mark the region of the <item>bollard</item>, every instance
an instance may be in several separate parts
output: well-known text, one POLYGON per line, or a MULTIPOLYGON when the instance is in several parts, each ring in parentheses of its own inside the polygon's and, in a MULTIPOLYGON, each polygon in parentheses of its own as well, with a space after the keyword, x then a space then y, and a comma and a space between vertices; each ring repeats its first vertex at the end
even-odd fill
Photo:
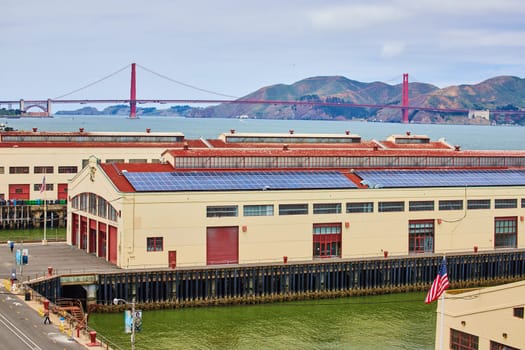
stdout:
POLYGON ((90 331, 89 334, 90 339, 90 343, 86 344, 89 346, 97 346, 101 344, 97 343, 96 338, 97 332, 95 331, 90 331))

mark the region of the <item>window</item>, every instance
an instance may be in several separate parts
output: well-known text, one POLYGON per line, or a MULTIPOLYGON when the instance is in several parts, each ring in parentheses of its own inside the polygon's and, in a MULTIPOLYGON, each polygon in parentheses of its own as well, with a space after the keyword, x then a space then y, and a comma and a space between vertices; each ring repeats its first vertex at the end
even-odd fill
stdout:
POLYGON ((463 208, 463 201, 461 200, 440 200, 439 203, 439 210, 462 210, 463 208))
POLYGON ((73 174, 78 172, 77 167, 75 166, 59 166, 58 168, 58 172, 59 174, 64 173, 69 173, 73 174))
POLYGON ((106 159, 106 163, 123 163, 126 161, 123 159, 106 159))
POLYGON ((516 248, 517 244, 517 217, 496 217, 495 220, 495 227, 494 231, 495 239, 495 248, 516 248))
POLYGON ((89 193, 89 203, 88 212, 91 214, 96 215, 97 213, 97 195, 93 193, 89 193))
POLYGON ((129 159, 129 163, 146 163, 149 161, 146 159, 129 159))
POLYGON ((507 345, 501 344, 494 341, 490 341, 490 350, 520 350, 517 348, 511 347, 507 345))
POLYGON ((113 206, 108 204, 108 219, 112 221, 117 221, 117 216, 120 216, 119 212, 117 212, 117 211, 113 206))
POLYGON ((154 251, 163 251, 163 237, 147 237, 147 251, 151 252, 154 251))
POLYGON ((238 216, 238 206, 234 205, 232 206, 208 206, 207 209, 207 217, 234 217, 238 216))
POLYGON ((354 203, 346 203, 346 213, 372 213, 374 207, 373 202, 358 202, 354 203))
POLYGON ((307 215, 308 213, 308 204, 280 204, 279 207, 279 215, 307 215))
POLYGON ((342 239, 341 230, 341 223, 325 223, 321 224, 313 224, 313 257, 318 258, 341 257, 341 243, 342 239))
POLYGON ((416 253, 433 252, 434 234, 434 220, 433 219, 429 220, 409 220, 409 253, 416 253))
POLYGON ((272 205, 247 205, 243 206, 243 215, 246 216, 273 216, 274 214, 274 206, 272 205))
POLYGON ((521 201, 521 208, 525 208, 525 198, 522 198, 521 201))
POLYGON ((36 174, 50 174, 54 173, 54 170, 53 166, 35 166, 33 172, 36 174))
POLYGON ((9 173, 12 174, 29 174, 29 167, 9 167, 9 173))
POLYGON ((473 210, 482 209, 490 209, 491 205, 490 200, 488 199, 484 200, 468 200, 467 203, 467 209, 473 210))
POLYGON ((341 203, 319 203, 317 204, 313 204, 313 213, 316 214, 340 214, 341 212, 341 203))
POLYGON ((0 174, 4 174, 5 172, 5 168, 2 166, 0 166, 0 174))
POLYGON ((397 212, 404 211, 404 205, 405 203, 401 201, 397 201, 393 202, 379 202, 378 205, 378 211, 381 212, 397 212))
POLYGON ((478 348, 479 337, 477 336, 462 332, 454 329, 450 329, 450 349, 455 350, 477 350, 478 348))
POLYGON ((409 204, 409 211, 433 211, 434 209, 434 201, 410 201, 409 204))
POLYGON ((513 309, 513 313, 514 317, 515 317, 523 319, 524 317, 524 307, 516 307, 513 309))
POLYGON ((107 216, 107 203, 105 199, 101 197, 98 197, 97 210, 97 215, 100 217, 106 218, 107 216))
MULTIPOLYGON (((54 189, 54 185, 52 184, 46 183, 45 186, 45 191, 53 191, 54 189)), ((34 191, 40 191, 41 189, 42 184, 40 183, 33 185, 34 191)))
POLYGON ((495 199, 495 209, 515 208, 517 208, 517 199, 495 199))

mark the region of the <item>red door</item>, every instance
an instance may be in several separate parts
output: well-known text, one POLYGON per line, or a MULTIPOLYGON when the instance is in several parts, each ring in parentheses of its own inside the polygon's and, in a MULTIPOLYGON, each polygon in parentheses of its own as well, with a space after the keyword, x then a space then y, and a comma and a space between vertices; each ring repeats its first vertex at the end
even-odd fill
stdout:
POLYGON ((87 240, 88 232, 87 218, 85 217, 81 217, 80 230, 80 249, 86 250, 87 248, 87 240))
POLYGON ((12 200, 29 200, 30 198, 30 185, 28 184, 10 184, 9 187, 9 199, 12 200))
POLYGON ((67 184, 58 184, 58 188, 57 199, 60 200, 67 200, 67 184))
POLYGON ((172 270, 173 269, 176 267, 176 251, 168 251, 169 266, 172 270))
POLYGON ((106 226, 108 226, 104 223, 99 223, 98 242, 98 256, 101 257, 106 258, 106 226))
POLYGON ((97 241, 97 221, 95 220, 90 220, 89 233, 89 248, 88 252, 91 253, 96 253, 97 241))
POLYGON ((220 264, 237 264, 239 260, 238 255, 238 227, 207 227, 207 265, 220 264))
POLYGON ((78 242, 77 243, 77 238, 79 230, 78 231, 79 225, 78 227, 79 221, 79 219, 78 214, 72 214, 72 218, 71 235, 71 243, 73 246, 77 246, 78 242))
POLYGON ((116 227, 110 226, 109 227, 109 255, 108 259, 111 263, 116 264, 117 264, 117 232, 118 232, 116 227))

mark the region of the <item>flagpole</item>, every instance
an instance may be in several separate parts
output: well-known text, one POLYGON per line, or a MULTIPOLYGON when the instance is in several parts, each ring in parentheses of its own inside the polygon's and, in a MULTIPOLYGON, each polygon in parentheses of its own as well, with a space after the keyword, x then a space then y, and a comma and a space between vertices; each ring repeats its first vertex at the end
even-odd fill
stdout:
POLYGON ((45 192, 44 193, 44 228, 44 234, 43 245, 47 245, 46 227, 47 225, 47 206, 45 192))
POLYGON ((45 172, 44 175, 42 182, 41 188, 41 192, 43 197, 44 211, 44 216, 43 220, 44 228, 44 235, 42 243, 43 245, 47 245, 47 237, 46 233, 47 225, 47 210, 46 191, 47 183, 46 185, 45 172))
POLYGON ((443 350, 443 345, 444 325, 444 312, 445 294, 444 292, 441 296, 440 324, 440 338, 439 340, 440 344, 439 349, 442 350, 443 350))

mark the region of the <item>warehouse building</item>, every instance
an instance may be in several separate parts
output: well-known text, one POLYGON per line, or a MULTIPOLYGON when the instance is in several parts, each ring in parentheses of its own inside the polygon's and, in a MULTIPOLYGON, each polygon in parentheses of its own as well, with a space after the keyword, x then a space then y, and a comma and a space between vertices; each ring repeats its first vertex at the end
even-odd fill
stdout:
POLYGON ((206 147, 193 147, 187 142, 162 153, 163 162, 143 164, 104 162, 93 156, 69 184, 68 221, 68 242, 124 268, 157 268, 300 261, 457 252, 524 248, 525 166, 523 152, 463 151, 442 141, 434 142, 422 135, 398 135, 381 142, 364 140, 347 132, 343 135, 239 134, 232 130, 215 140, 205 140, 206 147))

